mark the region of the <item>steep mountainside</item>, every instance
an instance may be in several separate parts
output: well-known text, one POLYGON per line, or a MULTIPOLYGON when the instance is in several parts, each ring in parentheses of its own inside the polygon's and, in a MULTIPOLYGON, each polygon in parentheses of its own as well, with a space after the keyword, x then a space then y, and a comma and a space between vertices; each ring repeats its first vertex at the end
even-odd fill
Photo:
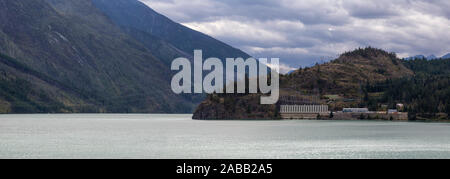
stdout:
MULTIPOLYGON (((145 44, 147 38, 153 38, 160 39, 169 43, 174 47, 185 53, 192 55, 195 49, 202 49, 205 58, 212 57, 216 57, 223 60, 228 57, 239 57, 248 58, 249 55, 241 51, 202 33, 195 31, 175 22, 164 16, 156 12, 144 4, 137 0, 92 0, 95 6, 103 12, 113 21, 124 29, 130 35, 135 37, 145 44)), ((156 49, 151 47, 149 48, 156 49)))
MULTIPOLYGON (((96 7, 98 3, 97 1, 89 1, 79 2, 71 0, 45 0, 48 2, 59 12, 68 15, 75 16, 78 18, 82 18, 87 21, 92 21, 93 23, 106 22, 116 25, 117 30, 119 30, 123 33, 128 35, 135 40, 140 42, 144 45, 151 51, 153 55, 159 59, 161 59, 164 64, 169 65, 172 60, 178 57, 183 56, 190 57, 190 54, 185 53, 175 47, 169 43, 163 40, 144 31, 133 28, 126 27, 116 23, 114 20, 109 18, 115 16, 106 16, 101 10, 96 7), (92 15, 92 11, 83 11, 85 7, 91 7, 91 10, 95 9, 96 13, 92 15), (101 14, 104 16, 99 16, 101 14)), ((121 12, 122 6, 117 6, 113 7, 109 7, 111 11, 116 11, 121 12)), ((134 16, 138 16, 137 11, 132 11, 132 8, 129 12, 130 18, 137 18, 134 16)), ((138 1, 128 1, 124 2, 120 5, 130 6, 126 4, 134 4, 138 1)), ((103 3, 110 4, 110 3, 115 4, 116 0, 112 1, 111 0, 103 3)), ((105 26, 105 24, 100 24, 100 26, 105 26)))
MULTIPOLYGON (((3 0, 0 7, 1 14, 4 18, 1 29, 3 36, 2 40, 6 42, 1 51, 25 64, 31 68, 53 78, 57 81, 88 96, 92 100, 98 101, 101 105, 98 110, 121 112, 147 112, 152 111, 159 112, 179 110, 184 107, 167 103, 160 97, 169 97, 170 93, 169 79, 167 74, 168 68, 140 43, 122 32, 92 6, 91 2, 86 0, 72 1, 61 1, 60 7, 68 7, 63 11, 57 11, 43 0, 30 0, 8 1, 3 0)), ((176 100, 176 96, 171 96, 176 100)))
MULTIPOLYGON (((169 65, 174 58, 182 56, 190 58, 190 55, 163 38, 151 33, 147 30, 116 24, 119 22, 107 15, 89 0, 0 0, 0 46, 1 60, 0 66, 1 78, 0 113, 67 112, 146 112, 175 113, 192 112, 197 100, 188 95, 176 95, 171 91, 170 84, 172 72, 169 65)), ((209 43, 209 48, 215 46, 234 49, 211 38, 207 38, 202 34, 186 28, 165 18, 152 18, 152 24, 175 24, 181 32, 173 31, 166 36, 168 40, 173 37, 184 43, 185 49, 198 48, 183 37, 187 36, 196 38, 200 36, 214 43, 209 43)), ((111 11, 122 12, 122 7, 130 15, 126 18, 142 17, 141 10, 145 13, 155 13, 159 17, 163 17, 145 6, 141 7, 134 12, 126 7, 135 8, 137 1, 106 1, 109 2, 121 2, 120 6, 109 7, 111 11)), ((164 26, 156 26, 151 28, 165 33, 164 26)), ((237 49, 235 54, 242 54, 237 49)))
MULTIPOLYGON (((363 85, 368 84, 381 82, 389 79, 393 79, 405 77, 414 75, 412 71, 403 65, 401 60, 391 53, 368 47, 370 48, 360 49, 342 54, 338 59, 324 64, 308 68, 298 70, 288 75, 282 75, 280 81, 281 94, 279 103, 286 103, 285 98, 305 99, 309 100, 317 97, 316 103, 328 104, 333 103, 330 107, 335 110, 345 107, 358 107, 364 99, 363 85)), ((215 94, 209 96, 197 109, 194 115, 194 119, 248 119, 277 118, 278 113, 277 105, 260 105, 259 100, 260 95, 257 94, 245 95, 215 94)))
POLYGON ((94 109, 88 108, 95 105, 80 93, 74 90, 46 75, 32 69, 12 58, 2 54, 0 54, 0 113, 29 113, 40 112, 44 113, 53 112, 68 112, 72 111, 85 112, 93 112, 94 109))

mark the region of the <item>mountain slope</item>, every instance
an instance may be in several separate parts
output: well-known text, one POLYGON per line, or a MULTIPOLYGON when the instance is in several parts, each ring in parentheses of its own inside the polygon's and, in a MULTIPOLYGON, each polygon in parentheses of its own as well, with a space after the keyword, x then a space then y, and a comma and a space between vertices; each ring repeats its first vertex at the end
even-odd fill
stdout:
POLYGON ((446 59, 450 59, 450 53, 445 55, 441 58, 446 59))
POLYGON ((337 59, 327 63, 309 68, 299 70, 287 76, 287 80, 280 86, 300 91, 304 90, 311 91, 316 91, 322 94, 326 93, 343 94, 349 98, 358 97, 359 95, 359 88, 361 84, 377 82, 393 78, 399 78, 412 75, 414 73, 404 66, 398 58, 394 54, 386 52, 382 50, 370 48, 358 49, 351 52, 344 53, 337 59))
POLYGON ((60 83, 48 76, 32 69, 14 59, 3 54, 0 54, 0 113, 31 113, 38 112, 42 113, 59 112, 93 112, 96 108, 88 108, 95 106, 91 101, 87 100, 86 96, 82 96, 77 92, 60 83))
POLYGON ((251 56, 238 49, 232 47, 211 37, 199 32, 195 31, 175 22, 164 16, 156 12, 144 4, 137 0, 92 0, 94 5, 108 16, 113 21, 120 26, 128 30, 130 35, 133 36, 137 34, 136 31, 140 31, 141 34, 146 33, 163 40, 171 44, 185 53, 192 55, 195 49, 202 49, 204 58, 212 57, 216 57, 223 60, 228 57, 240 57, 247 58, 251 56))
POLYGON ((418 59, 413 60, 404 60, 403 63, 406 67, 414 71, 414 76, 405 78, 401 78, 389 80, 373 84, 369 84, 365 87, 365 90, 368 94, 373 93, 382 94, 378 96, 367 96, 364 100, 368 108, 375 110, 379 107, 377 104, 386 104, 390 108, 395 108, 395 103, 401 103, 405 105, 404 110, 409 113, 409 120, 450 121, 450 59, 438 59, 434 60, 418 59))
MULTIPOLYGON (((78 101, 82 100, 95 101, 92 112, 188 112, 192 110, 193 103, 181 96, 173 95, 169 84, 171 71, 166 63, 159 59, 142 43, 125 33, 92 5, 91 1, 87 0, 68 1, 64 0, 19 0, 15 1, 5 0, 0 0, 0 52, 27 66, 33 70, 50 77, 55 81, 66 86, 65 90, 70 89, 76 92, 78 96, 85 96, 86 100, 79 97, 78 101)), ((37 110, 25 112, 42 112, 37 110)), ((63 104, 62 100, 55 101, 63 104)), ((3 101, 7 100, 3 94, 3 101)), ((55 88, 54 84, 49 85, 55 88)))

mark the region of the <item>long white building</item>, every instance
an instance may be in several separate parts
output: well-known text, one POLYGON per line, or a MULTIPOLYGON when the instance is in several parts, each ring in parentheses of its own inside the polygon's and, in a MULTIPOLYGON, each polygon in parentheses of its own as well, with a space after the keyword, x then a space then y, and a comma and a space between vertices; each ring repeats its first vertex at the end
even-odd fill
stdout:
POLYGON ((280 113, 285 114, 313 114, 330 113, 328 105, 281 105, 280 108, 280 113))
POLYGON ((285 119, 316 119, 320 116, 321 117, 326 117, 330 115, 329 107, 326 105, 281 105, 280 108, 280 113, 282 118, 285 119))

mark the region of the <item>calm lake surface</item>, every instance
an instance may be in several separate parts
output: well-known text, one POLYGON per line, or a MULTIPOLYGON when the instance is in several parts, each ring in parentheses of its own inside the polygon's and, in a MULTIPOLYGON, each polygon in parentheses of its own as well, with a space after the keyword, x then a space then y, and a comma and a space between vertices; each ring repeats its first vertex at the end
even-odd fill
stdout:
POLYGON ((434 158, 450 158, 450 124, 444 123, 379 122, 359 121, 201 121, 191 120, 191 115, 164 115, 76 114, 44 115, 0 115, 0 158, 161 158, 165 159, 180 158, 184 159, 193 158, 269 158, 273 159, 282 158, 434 158))

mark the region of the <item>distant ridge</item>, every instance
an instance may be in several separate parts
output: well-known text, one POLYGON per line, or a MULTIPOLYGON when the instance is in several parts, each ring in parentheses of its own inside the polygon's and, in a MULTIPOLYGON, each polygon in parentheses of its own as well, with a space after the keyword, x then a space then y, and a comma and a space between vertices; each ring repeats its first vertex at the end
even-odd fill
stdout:
POLYGON ((426 57, 423 55, 417 55, 412 57, 408 57, 404 59, 406 60, 408 60, 421 59, 431 60, 440 59, 438 58, 446 59, 450 58, 450 53, 447 54, 441 57, 438 57, 434 55, 431 55, 426 57))
POLYGON ((426 56, 427 60, 433 60, 439 58, 434 55, 431 55, 427 57, 426 56))
POLYGON ((450 53, 448 53, 448 54, 443 56, 442 58, 445 59, 450 59, 450 53))

